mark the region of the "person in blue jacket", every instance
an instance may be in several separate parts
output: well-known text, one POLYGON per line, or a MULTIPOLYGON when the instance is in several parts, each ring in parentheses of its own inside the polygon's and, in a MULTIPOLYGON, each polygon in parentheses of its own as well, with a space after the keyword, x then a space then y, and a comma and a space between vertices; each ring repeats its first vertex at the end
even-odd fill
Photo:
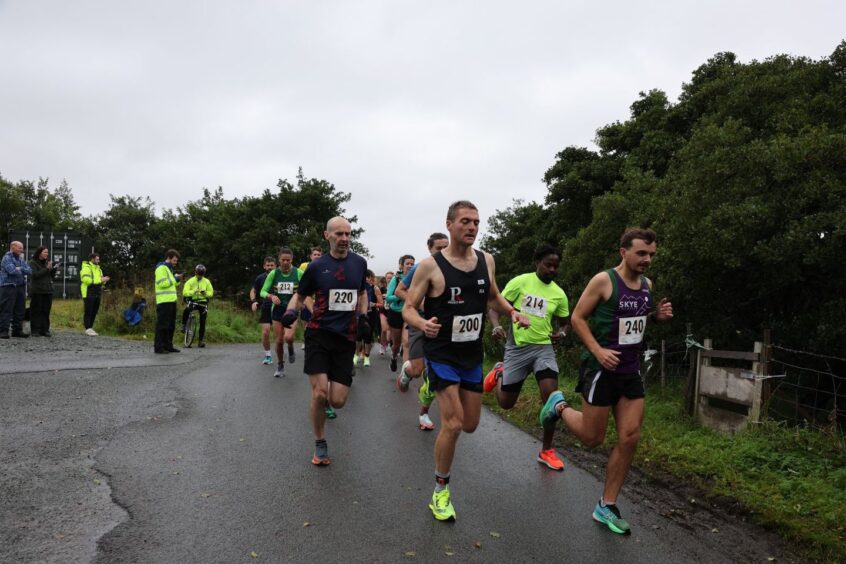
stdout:
POLYGON ((32 275, 31 268, 23 256, 23 244, 17 240, 10 243, 10 249, 0 261, 0 338, 9 339, 11 327, 11 337, 29 338, 29 334, 23 334, 23 320, 25 312, 26 294, 26 276, 32 275))

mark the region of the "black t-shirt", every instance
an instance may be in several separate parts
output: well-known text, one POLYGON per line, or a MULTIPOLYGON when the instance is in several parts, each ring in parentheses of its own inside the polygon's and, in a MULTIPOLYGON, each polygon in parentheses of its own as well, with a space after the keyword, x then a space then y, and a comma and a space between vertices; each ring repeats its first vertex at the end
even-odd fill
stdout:
POLYGON ((358 302, 358 293, 366 288, 367 261, 359 255, 351 252, 343 259, 338 259, 326 254, 311 262, 301 278, 297 292, 301 299, 314 294, 314 306, 311 319, 307 324, 307 329, 321 329, 344 335, 349 341, 355 341, 357 324, 358 302))
POLYGON ((254 280, 253 288, 255 291, 256 300, 260 303, 261 308, 272 308, 272 302, 267 298, 263 299, 259 296, 261 291, 268 274, 267 272, 263 272, 254 280))

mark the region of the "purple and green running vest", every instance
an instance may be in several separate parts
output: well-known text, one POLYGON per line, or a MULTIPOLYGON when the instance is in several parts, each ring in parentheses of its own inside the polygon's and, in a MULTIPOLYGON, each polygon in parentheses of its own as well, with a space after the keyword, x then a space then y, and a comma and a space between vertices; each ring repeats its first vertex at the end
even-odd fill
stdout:
MULTIPOLYGON (((648 314, 652 307, 652 298, 646 278, 641 276, 639 289, 629 289, 614 268, 606 271, 612 282, 612 294, 608 301, 599 304, 590 319, 589 324, 593 335, 601 347, 620 352, 618 366, 613 372, 619 374, 631 374, 638 373, 640 369, 639 357, 648 314)), ((588 367, 597 370, 601 368, 599 362, 586 350, 582 356, 588 367)))

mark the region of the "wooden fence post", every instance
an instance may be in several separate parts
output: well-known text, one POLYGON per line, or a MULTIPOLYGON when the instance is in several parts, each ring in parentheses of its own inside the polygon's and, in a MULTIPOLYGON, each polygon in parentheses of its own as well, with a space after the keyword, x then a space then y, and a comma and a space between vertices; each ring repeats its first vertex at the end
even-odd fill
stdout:
MULTIPOLYGON (((690 416, 694 415, 695 399, 695 390, 696 384, 695 380, 696 372, 697 356, 696 351, 688 347, 687 352, 689 359, 689 367, 687 379, 687 385, 685 395, 686 405, 687 411, 690 416)), ((692 338, 692 323, 686 323, 686 337, 689 336, 692 338)))

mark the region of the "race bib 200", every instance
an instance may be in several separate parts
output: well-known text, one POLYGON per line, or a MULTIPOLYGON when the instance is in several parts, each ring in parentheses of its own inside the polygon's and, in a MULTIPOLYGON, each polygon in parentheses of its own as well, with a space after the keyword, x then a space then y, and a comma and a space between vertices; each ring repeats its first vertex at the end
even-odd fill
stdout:
POLYGON ((454 316, 452 328, 452 342, 465 342, 477 340, 479 337, 482 325, 482 313, 477 314, 460 316, 454 316))

